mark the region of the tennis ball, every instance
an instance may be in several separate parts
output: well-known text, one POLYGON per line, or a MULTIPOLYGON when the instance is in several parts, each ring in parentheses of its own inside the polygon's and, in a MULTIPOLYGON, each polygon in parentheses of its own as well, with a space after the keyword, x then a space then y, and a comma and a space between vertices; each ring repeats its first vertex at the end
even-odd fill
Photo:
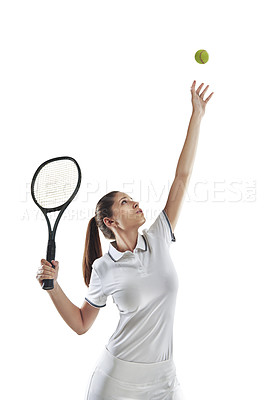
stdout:
POLYGON ((209 57, 209 56, 206 50, 198 50, 195 54, 195 60, 200 64, 204 64, 208 61, 209 57))

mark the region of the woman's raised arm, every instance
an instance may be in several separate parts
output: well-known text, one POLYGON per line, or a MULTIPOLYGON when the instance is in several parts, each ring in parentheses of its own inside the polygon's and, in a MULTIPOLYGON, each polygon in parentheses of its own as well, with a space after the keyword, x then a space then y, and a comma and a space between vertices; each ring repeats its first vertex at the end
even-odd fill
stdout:
POLYGON ((209 86, 208 84, 201 94, 199 94, 203 83, 202 83, 195 92, 195 85, 196 81, 194 81, 191 88, 192 100, 192 104, 193 108, 191 117, 185 142, 182 149, 178 162, 175 175, 175 178, 170 190, 166 204, 164 209, 172 226, 172 230, 175 230, 178 218, 181 210, 181 206, 183 202, 185 193, 188 186, 193 167, 195 157, 196 153, 199 135, 201 121, 205 113, 205 109, 206 105, 214 93, 213 91, 206 100, 202 99, 209 86))

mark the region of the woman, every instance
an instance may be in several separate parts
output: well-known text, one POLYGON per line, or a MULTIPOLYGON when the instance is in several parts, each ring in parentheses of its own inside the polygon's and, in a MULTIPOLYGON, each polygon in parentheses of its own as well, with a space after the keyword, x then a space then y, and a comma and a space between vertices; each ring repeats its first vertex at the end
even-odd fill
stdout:
POLYGON ((98 201, 95 216, 90 220, 87 231, 83 261, 83 274, 88 291, 81 309, 71 303, 57 282, 59 262, 53 260, 54 270, 46 259, 41 260, 41 267, 37 273, 37 278, 41 286, 43 279, 54 279, 54 289, 48 292, 58 311, 69 326, 80 335, 87 332, 95 320, 101 308, 105 306, 107 297, 111 295, 119 310, 120 318, 118 325, 101 355, 87 388, 86 400, 134 399, 155 400, 183 400, 184 396, 177 378, 173 355, 173 343, 172 339, 175 304, 178 287, 178 278, 169 253, 170 244, 176 240, 174 233, 184 196, 191 174, 196 151, 201 120, 205 113, 205 107, 213 93, 204 101, 204 95, 209 85, 199 95, 203 82, 195 92, 195 80, 191 88, 193 110, 186 139, 178 161, 175 177, 165 206, 149 229, 144 229, 141 235, 137 229, 144 224, 146 220, 138 202, 123 192, 114 191, 107 194, 98 201), (98 227, 107 239, 114 239, 110 242, 108 252, 102 255, 98 227))

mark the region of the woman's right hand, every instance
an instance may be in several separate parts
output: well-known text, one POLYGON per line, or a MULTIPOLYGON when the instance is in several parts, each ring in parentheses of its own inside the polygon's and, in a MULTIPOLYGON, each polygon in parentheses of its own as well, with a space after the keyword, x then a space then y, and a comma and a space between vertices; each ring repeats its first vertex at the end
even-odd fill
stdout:
POLYGON ((52 260, 52 262, 55 267, 55 270, 51 265, 51 263, 44 259, 41 259, 41 266, 37 271, 36 279, 38 280, 41 286, 42 286, 44 278, 45 279, 54 279, 54 288, 57 281, 59 266, 59 262, 57 261, 52 260))

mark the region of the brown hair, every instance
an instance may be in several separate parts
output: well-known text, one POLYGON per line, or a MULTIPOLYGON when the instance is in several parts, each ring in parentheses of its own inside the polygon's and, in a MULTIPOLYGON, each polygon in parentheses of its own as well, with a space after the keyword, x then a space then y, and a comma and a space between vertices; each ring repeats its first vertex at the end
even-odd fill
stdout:
POLYGON ((107 227, 103 220, 106 217, 111 218, 113 214, 112 209, 114 202, 115 196, 119 191, 111 191, 100 199, 97 204, 95 211, 95 215, 89 222, 87 229, 85 242, 85 246, 82 265, 84 281, 88 288, 90 280, 92 269, 92 265, 94 261, 102 256, 102 251, 98 228, 102 231, 103 235, 108 239, 115 239, 115 236, 111 229, 107 227))

